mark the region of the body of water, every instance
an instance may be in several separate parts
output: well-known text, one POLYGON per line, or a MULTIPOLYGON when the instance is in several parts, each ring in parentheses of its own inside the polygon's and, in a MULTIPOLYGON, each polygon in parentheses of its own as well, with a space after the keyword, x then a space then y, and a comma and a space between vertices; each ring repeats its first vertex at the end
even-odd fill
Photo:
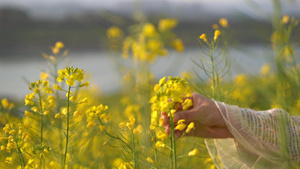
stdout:
MULTIPOLYGON (((113 60, 109 54, 104 52, 86 52, 82 53, 71 53, 69 54, 65 63, 61 63, 60 68, 64 68, 66 64, 82 69, 89 74, 89 79, 91 84, 98 86, 102 93, 109 93, 118 91, 120 88, 121 77, 116 70, 113 60)), ((41 59, 27 60, 10 60, 8 59, 0 61, 0 97, 22 98, 30 92, 27 87, 26 79, 31 82, 38 80, 40 75, 41 70, 47 70, 47 61, 41 57, 41 59)), ((230 49, 229 54, 231 62, 231 69, 229 73, 233 76, 239 73, 257 73, 264 62, 270 62, 272 53, 270 49, 266 47, 256 47, 251 47, 236 49, 230 49)), ((199 49, 189 49, 182 53, 170 52, 168 56, 159 58, 152 64, 151 69, 157 79, 158 79, 164 76, 175 76, 179 75, 184 71, 193 71, 193 67, 197 67, 192 63, 191 59, 195 60, 199 59, 200 51, 199 49)))

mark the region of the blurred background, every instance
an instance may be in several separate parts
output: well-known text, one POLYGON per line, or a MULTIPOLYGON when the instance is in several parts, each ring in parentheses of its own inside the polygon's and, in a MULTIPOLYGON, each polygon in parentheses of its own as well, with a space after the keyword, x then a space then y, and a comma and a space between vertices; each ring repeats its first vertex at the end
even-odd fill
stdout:
MULTIPOLYGON (((269 60, 267 56, 272 52, 269 45, 272 27, 271 16, 273 11, 272 0, 144 0, 30 0, 0 0, 0 97, 22 98, 28 93, 26 80, 35 82, 39 77, 39 70, 47 69, 47 64, 41 53, 51 53, 50 47, 57 41, 62 41, 69 50, 68 63, 89 72, 93 83, 99 87, 103 93, 116 92, 120 86, 119 78, 113 67, 108 50, 109 46, 106 35, 106 30, 111 26, 116 25, 126 30, 130 25, 134 24, 141 13, 150 21, 156 24, 160 18, 174 18, 178 19, 178 25, 174 31, 183 41, 186 49, 181 55, 173 51, 170 58, 162 58, 154 64, 152 69, 157 76, 177 75, 184 70, 191 69, 190 58, 197 57, 198 36, 203 33, 213 34, 212 24, 217 23, 221 17, 227 18, 230 26, 231 40, 230 56, 233 61, 232 74, 243 71, 253 73, 257 72, 263 63, 269 60), (167 69, 176 59, 181 61, 176 69, 167 69)), ((291 0, 289 1, 282 1, 281 12, 299 18, 300 12, 300 0, 291 0)), ((299 40, 299 32, 293 36, 299 40)))

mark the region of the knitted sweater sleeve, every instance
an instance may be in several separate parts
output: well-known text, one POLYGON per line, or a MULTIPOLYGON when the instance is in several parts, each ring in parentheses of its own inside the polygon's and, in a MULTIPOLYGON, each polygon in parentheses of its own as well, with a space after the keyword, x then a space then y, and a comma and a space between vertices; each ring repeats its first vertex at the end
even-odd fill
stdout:
POLYGON ((213 160, 218 168, 273 168, 295 168, 300 166, 300 116, 291 116, 285 111, 281 109, 273 109, 265 111, 257 111, 250 109, 240 108, 236 106, 227 105, 223 103, 215 102, 220 111, 227 126, 234 137, 233 139, 206 139, 205 141, 209 152, 213 160))

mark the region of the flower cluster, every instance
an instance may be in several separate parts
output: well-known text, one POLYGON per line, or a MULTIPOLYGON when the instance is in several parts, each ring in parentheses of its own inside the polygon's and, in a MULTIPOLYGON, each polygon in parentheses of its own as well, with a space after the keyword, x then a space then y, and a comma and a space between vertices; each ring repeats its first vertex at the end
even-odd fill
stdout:
POLYGON ((138 134, 142 133, 143 129, 142 125, 138 125, 135 127, 136 120, 134 116, 130 116, 128 119, 130 120, 127 122, 123 122, 119 123, 119 127, 123 130, 132 130, 133 134, 138 134))
MULTIPOLYGON (((32 91, 34 91, 33 92, 26 95, 25 100, 25 105, 29 105, 33 106, 35 103, 36 102, 40 99, 42 95, 47 94, 51 94, 53 93, 53 89, 49 86, 49 81, 47 80, 40 80, 30 83, 29 87, 27 88, 32 91)), ((48 102, 47 106, 49 107, 53 106, 53 99, 52 97, 48 97, 48 102)), ((46 104, 46 103, 41 101, 41 103, 46 104)))
POLYGON ((117 26, 114 26, 110 27, 107 31, 107 36, 109 41, 110 49, 113 51, 117 51, 122 48, 122 42, 124 34, 122 30, 118 27, 117 26))
MULTIPOLYGON (((58 73, 57 81, 60 82, 65 81, 68 86, 74 86, 76 81, 80 82, 83 81, 84 76, 83 71, 82 69, 74 68, 71 66, 72 67, 67 67, 64 69, 59 70, 58 73)), ((79 85, 81 86, 79 87, 88 86, 89 82, 88 81, 83 84, 79 85)))
POLYGON ((218 24, 214 24, 213 23, 212 28, 216 30, 217 29, 223 28, 227 28, 228 26, 228 20, 225 18, 220 18, 219 21, 219 26, 218 24))
POLYGON ((34 167, 33 163, 32 165, 33 159, 30 159, 27 161, 25 152, 30 153, 29 145, 28 141, 30 140, 30 137, 25 131, 23 124, 19 123, 20 124, 8 123, 3 127, 3 131, 7 135, 5 136, 0 137, 0 142, 6 142, 6 145, 1 145, 1 151, 5 151, 11 154, 11 156, 6 157, 5 162, 6 163, 10 165, 14 163, 16 163, 21 167, 29 168, 34 167), (12 155, 15 153, 19 154, 16 156, 12 155))
MULTIPOLYGON (((215 42, 221 34, 220 30, 215 30, 213 40, 212 42, 215 42)), ((206 34, 202 34, 198 37, 201 39, 205 42, 209 44, 209 41, 207 39, 207 35, 206 34)))
POLYGON ((191 97, 191 90, 188 86, 187 82, 183 79, 179 77, 168 77, 168 79, 166 82, 166 77, 162 77, 164 78, 160 79, 159 83, 154 86, 155 95, 150 99, 152 115, 151 124, 150 128, 153 129, 157 126, 157 114, 161 112, 165 112, 169 114, 167 115, 173 117, 177 109, 181 108, 184 110, 188 109, 193 104, 191 99, 187 97, 191 97))
POLYGON ((89 128, 96 125, 95 119, 98 118, 98 119, 100 122, 100 123, 99 127, 101 131, 105 128, 105 125, 110 119, 111 114, 109 113, 105 113, 105 112, 108 108, 108 106, 101 104, 100 105, 91 107, 86 110, 87 119, 87 123, 86 127, 89 128))
POLYGON ((55 55, 57 55, 60 51, 63 47, 64 49, 64 44, 61 42, 59 41, 55 43, 55 46, 51 47, 52 53, 55 55))
POLYGON ((181 39, 177 38, 171 31, 177 25, 177 21, 174 19, 161 19, 158 24, 158 29, 152 23, 146 23, 142 25, 142 28, 139 33, 132 36, 127 37, 123 45, 123 57, 126 58, 128 57, 130 49, 131 49, 133 56, 135 60, 144 61, 149 61, 151 62, 155 60, 157 56, 163 56, 167 55, 167 50, 164 46, 171 46, 180 53, 184 50, 184 46, 181 39))

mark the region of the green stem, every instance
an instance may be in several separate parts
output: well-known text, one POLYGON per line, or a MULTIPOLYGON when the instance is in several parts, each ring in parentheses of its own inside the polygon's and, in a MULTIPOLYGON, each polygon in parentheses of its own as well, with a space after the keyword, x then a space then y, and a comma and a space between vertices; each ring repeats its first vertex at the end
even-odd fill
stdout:
MULTIPOLYGON (((18 154, 20 160, 21 166, 22 169, 25 167, 25 163, 24 158, 20 149, 19 144, 18 146, 17 140, 16 143, 16 147, 18 154)), ((14 139, 16 140, 16 138, 14 139)))
MULTIPOLYGON (((43 136, 44 124, 43 120, 44 122, 44 117, 42 104, 42 100, 40 91, 38 92, 39 98, 40 110, 41 122, 40 137, 41 137, 40 140, 41 144, 40 142, 41 147, 43 147, 43 136)), ((40 160, 40 167, 42 167, 43 159, 43 155, 40 160)))
POLYGON ((213 86, 212 91, 213 95, 212 98, 215 99, 215 90, 216 86, 215 71, 214 59, 213 54, 213 45, 211 45, 210 48, 210 52, 211 66, 211 70, 212 78, 213 86))
POLYGON ((133 146, 132 150, 133 160, 133 164, 134 168, 137 168, 136 154, 135 145, 135 141, 134 134, 135 133, 131 132, 132 138, 132 146, 133 146))
POLYGON ((69 139, 69 121, 70 109, 69 111, 70 107, 70 97, 71 87, 70 85, 68 91, 67 106, 67 114, 66 129, 66 142, 65 147, 64 158, 63 162, 64 162, 62 167, 65 168, 65 166, 67 162, 66 160, 67 160, 68 147, 69 139))
POLYGON ((40 109, 41 123, 41 129, 40 133, 41 139, 40 137, 41 142, 41 146, 43 143, 43 126, 44 128, 43 123, 43 117, 44 119, 43 112, 42 101, 40 91, 38 92, 39 98, 40 109))
POLYGON ((175 127, 172 115, 170 115, 170 138, 171 136, 170 142, 171 146, 170 153, 171 163, 171 167, 172 169, 176 169, 177 168, 176 153, 175 134, 175 127))
MULTIPOLYGON (((57 99, 56 104, 56 112, 59 113, 60 113, 60 107, 61 109, 60 102, 60 98, 59 91, 57 90, 55 91, 56 101, 57 99)), ((54 76, 53 74, 54 78, 54 84, 55 84, 59 85, 58 84, 56 80, 58 76, 58 68, 56 63, 54 63, 54 76)), ((59 141, 60 150, 63 151, 63 130, 57 133, 59 133, 60 143, 59 141)), ((62 120, 60 120, 58 126, 59 124, 59 128, 61 129, 63 125, 62 124, 62 120)), ((61 157, 61 162, 65 161, 64 160, 64 158, 62 155, 61 157)))

